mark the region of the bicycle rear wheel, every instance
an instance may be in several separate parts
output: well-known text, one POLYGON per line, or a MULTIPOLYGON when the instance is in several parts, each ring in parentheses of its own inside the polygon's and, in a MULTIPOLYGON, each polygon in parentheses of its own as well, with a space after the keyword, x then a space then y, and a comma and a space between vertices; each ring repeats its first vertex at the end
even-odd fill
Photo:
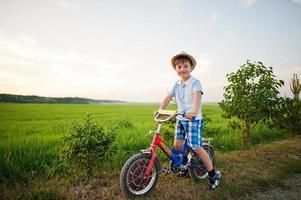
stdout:
POLYGON ((145 195, 153 190, 158 180, 159 176, 158 172, 160 171, 160 165, 158 160, 155 161, 153 168, 149 177, 145 177, 145 173, 147 169, 147 167, 151 159, 151 154, 140 153, 133 156, 125 163, 122 169, 120 177, 120 183, 122 191, 129 197, 136 197, 145 195))
MULTIPOLYGON (((201 165, 201 167, 193 168, 189 168, 189 174, 192 179, 196 181, 200 181, 208 176, 208 174, 207 170, 205 166, 202 162, 198 156, 197 157, 193 159, 201 165)), ((207 144, 204 144, 203 147, 204 149, 208 154, 212 162, 213 167, 215 167, 215 153, 213 147, 207 144)))

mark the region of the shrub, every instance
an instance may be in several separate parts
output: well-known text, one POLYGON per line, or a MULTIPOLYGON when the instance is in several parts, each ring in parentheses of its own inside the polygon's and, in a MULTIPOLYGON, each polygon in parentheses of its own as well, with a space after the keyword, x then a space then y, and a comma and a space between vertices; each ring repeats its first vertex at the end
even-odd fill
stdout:
POLYGON ((288 131, 284 129, 280 129, 273 127, 267 125, 263 123, 259 123, 255 125, 251 128, 253 129, 252 134, 250 137, 250 143, 253 144, 266 143, 276 139, 288 137, 289 133, 288 131))
POLYGON ((83 170, 84 174, 87 174, 88 176, 92 176, 93 168, 99 163, 110 155, 110 151, 111 145, 115 138, 114 135, 114 130, 110 129, 106 129, 102 126, 92 121, 90 113, 89 115, 88 113, 85 122, 83 123, 76 122, 72 127, 70 133, 64 136, 63 137, 63 146, 60 152, 60 159, 63 161, 64 165, 70 167, 70 169, 79 169, 83 170))
POLYGON ((301 134, 301 102, 293 99, 287 98, 283 98, 281 104, 281 112, 275 117, 272 119, 273 124, 281 128, 287 128, 295 137, 297 134, 301 134))

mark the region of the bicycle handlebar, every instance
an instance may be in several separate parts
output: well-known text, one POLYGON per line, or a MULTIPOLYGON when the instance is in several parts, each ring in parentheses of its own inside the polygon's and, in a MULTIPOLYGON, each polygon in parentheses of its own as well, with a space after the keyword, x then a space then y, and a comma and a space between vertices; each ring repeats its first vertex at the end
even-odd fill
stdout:
POLYGON ((172 119, 172 118, 176 116, 181 115, 184 117, 185 115, 185 113, 181 113, 173 110, 165 110, 159 109, 158 113, 156 115, 154 120, 159 123, 163 123, 168 121, 172 119), (167 118, 163 119, 159 119, 160 114, 162 116, 168 116, 167 118))

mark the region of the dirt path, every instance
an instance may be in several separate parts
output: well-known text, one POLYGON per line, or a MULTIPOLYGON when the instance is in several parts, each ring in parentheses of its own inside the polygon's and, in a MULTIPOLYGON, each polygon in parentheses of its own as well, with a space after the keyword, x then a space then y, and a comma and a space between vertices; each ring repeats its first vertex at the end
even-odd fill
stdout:
POLYGON ((301 199, 301 173, 299 174, 295 174, 288 177, 282 180, 281 183, 277 187, 273 187, 269 190, 265 192, 258 193, 254 193, 243 198, 243 199, 248 200, 258 199, 273 200, 297 200, 301 199))

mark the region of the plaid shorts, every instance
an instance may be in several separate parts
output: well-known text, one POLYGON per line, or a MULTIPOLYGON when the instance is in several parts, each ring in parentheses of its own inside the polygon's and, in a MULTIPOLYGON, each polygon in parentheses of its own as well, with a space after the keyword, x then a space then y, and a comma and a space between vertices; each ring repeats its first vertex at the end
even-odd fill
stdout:
POLYGON ((204 121, 202 120, 195 120, 187 121, 177 120, 176 124, 175 135, 175 139, 185 139, 186 132, 187 134, 188 145, 192 148, 198 148, 202 147, 202 143, 201 134, 204 127, 204 121))

